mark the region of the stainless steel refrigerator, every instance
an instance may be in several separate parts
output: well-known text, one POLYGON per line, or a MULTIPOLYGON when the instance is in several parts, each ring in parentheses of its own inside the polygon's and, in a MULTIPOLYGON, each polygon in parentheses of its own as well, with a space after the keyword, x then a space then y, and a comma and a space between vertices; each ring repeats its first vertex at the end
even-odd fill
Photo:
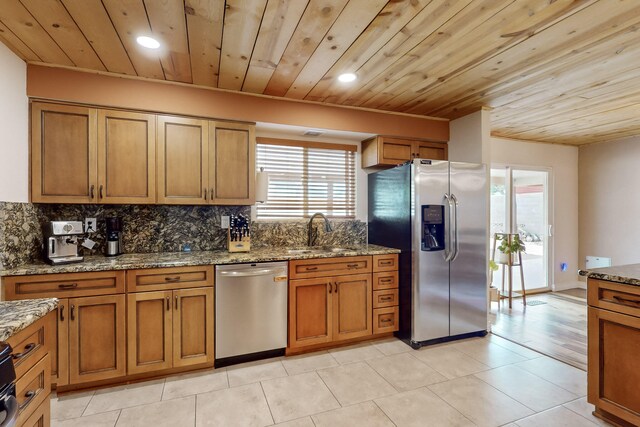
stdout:
POLYGON ((486 165, 421 159, 416 159, 408 163, 391 169, 373 173, 368 176, 369 215, 368 242, 400 249, 400 328, 397 335, 415 348, 447 340, 487 334, 487 271, 488 261, 487 198, 487 172, 486 165))

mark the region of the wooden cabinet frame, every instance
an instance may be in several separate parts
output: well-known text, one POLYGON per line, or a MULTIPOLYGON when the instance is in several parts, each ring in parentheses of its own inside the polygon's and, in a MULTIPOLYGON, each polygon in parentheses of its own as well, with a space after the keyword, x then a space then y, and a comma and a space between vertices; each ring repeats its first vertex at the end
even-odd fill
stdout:
POLYGON ((362 142, 362 168, 375 167, 389 167, 404 163, 415 158, 428 158, 434 160, 448 160, 448 148, 446 142, 435 142, 414 140, 383 136, 376 136, 362 142))

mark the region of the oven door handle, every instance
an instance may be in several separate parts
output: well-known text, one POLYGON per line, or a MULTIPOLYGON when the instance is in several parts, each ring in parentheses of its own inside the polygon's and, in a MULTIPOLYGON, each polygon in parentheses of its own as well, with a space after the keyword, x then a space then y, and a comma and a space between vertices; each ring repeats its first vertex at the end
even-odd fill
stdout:
POLYGON ((11 395, 2 399, 2 403, 3 409, 7 414, 4 420, 0 425, 0 427, 11 427, 15 426, 17 419, 19 411, 19 406, 16 397, 11 395))

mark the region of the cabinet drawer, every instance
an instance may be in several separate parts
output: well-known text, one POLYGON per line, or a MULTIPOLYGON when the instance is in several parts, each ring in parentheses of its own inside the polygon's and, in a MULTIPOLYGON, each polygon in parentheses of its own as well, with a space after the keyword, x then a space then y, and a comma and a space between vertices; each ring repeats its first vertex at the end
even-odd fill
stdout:
POLYGON ((392 289, 388 290, 381 290, 373 291, 373 308, 379 308, 397 306, 398 304, 398 289, 392 289))
POLYGON ((4 277, 5 300, 10 300, 53 297, 62 298, 82 296, 89 296, 120 293, 124 293, 125 271, 105 271, 104 272, 76 273, 21 276, 4 277))
POLYGON ((50 425, 51 410, 50 407, 50 398, 46 398, 27 420, 23 423, 21 427, 49 427, 50 425))
POLYGON ((399 309, 396 305, 395 307, 381 308, 377 308, 373 310, 373 334, 397 331, 399 328, 399 309))
POLYGON ((159 268, 131 270, 127 271, 127 288, 128 292, 136 292, 165 290, 212 286, 214 283, 214 271, 212 265, 169 268, 159 268))
POLYGON ((588 303, 590 306, 597 307, 638 317, 640 317, 640 287, 593 279, 588 279, 588 303))
POLYGON ((318 259, 294 260, 290 262, 289 274, 291 279, 315 278, 319 277, 363 273, 371 272, 371 256, 358 256, 354 257, 345 257, 318 259))
POLYGON ((390 271, 398 270, 398 254, 390 254, 388 255, 373 255, 373 272, 377 272, 390 271))
POLYGON ((51 370, 50 356, 48 354, 37 362, 24 376, 16 380, 16 396, 19 406, 19 410, 18 425, 22 425, 36 410, 43 401, 48 398, 51 390, 51 378, 50 374, 51 370))
POLYGON ((54 343, 46 343, 46 338, 50 328, 56 328, 56 311, 53 311, 7 340, 13 350, 12 356, 17 378, 21 377, 35 365, 49 350, 48 346, 54 343))
POLYGON ((394 272, 387 272, 373 273, 373 290, 393 289, 398 288, 399 278, 398 272, 396 271, 394 272))

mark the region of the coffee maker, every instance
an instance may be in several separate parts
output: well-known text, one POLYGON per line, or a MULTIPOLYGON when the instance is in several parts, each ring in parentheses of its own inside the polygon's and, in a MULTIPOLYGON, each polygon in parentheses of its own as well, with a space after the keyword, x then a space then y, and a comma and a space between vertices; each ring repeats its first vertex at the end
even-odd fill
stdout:
POLYGON ((106 217, 106 256, 115 256, 123 254, 122 233, 122 222, 121 218, 117 217, 106 217))
POLYGON ((44 229, 44 237, 45 241, 44 250, 44 256, 46 261, 54 265, 78 262, 83 261, 84 257, 78 255, 78 245, 80 238, 84 233, 82 222, 78 221, 52 221, 47 223, 44 229))

